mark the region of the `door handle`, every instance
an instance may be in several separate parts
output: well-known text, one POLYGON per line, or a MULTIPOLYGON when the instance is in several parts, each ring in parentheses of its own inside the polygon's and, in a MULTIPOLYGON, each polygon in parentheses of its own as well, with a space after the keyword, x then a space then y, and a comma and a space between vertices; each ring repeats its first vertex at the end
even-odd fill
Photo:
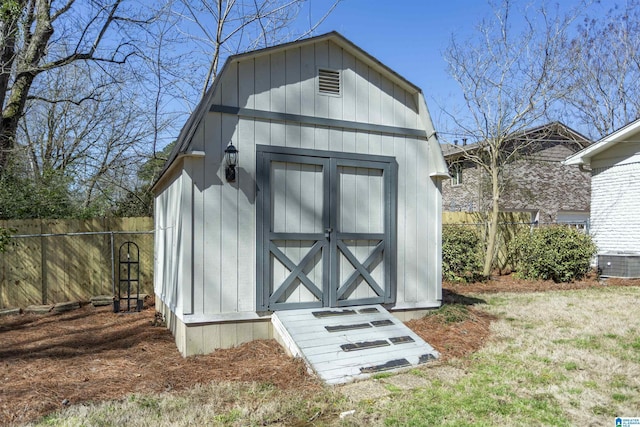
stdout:
POLYGON ((325 231, 325 238, 329 239, 331 234, 333 231, 333 229, 331 228, 326 228, 325 231))

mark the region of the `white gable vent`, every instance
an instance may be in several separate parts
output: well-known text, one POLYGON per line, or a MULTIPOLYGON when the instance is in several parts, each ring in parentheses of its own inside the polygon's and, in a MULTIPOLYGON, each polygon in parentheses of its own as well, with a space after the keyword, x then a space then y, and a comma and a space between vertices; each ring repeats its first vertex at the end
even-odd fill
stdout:
POLYGON ((319 69, 319 93, 323 94, 336 95, 340 95, 340 72, 336 70, 323 69, 319 69))

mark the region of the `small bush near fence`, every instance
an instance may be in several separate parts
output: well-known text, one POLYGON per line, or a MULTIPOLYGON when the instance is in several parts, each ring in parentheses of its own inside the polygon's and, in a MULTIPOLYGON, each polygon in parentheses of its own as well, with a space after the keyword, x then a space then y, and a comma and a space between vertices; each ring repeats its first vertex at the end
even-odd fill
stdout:
POLYGON ((9 245, 10 241, 11 232, 15 230, 0 227, 0 253, 4 253, 6 249, 7 246, 9 245))
POLYGON ((482 261, 481 255, 482 241, 481 236, 475 228, 463 227, 452 225, 444 225, 442 235, 442 259, 443 279, 448 281, 465 282, 472 282, 477 280, 481 277, 482 261))
POLYGON ((556 282, 568 282, 582 278, 590 270, 590 261, 596 251, 596 247, 590 236, 574 228, 563 226, 552 226, 539 228, 519 233, 510 243, 508 249, 510 259, 515 267, 517 276, 527 279, 533 279, 552 280, 556 282))

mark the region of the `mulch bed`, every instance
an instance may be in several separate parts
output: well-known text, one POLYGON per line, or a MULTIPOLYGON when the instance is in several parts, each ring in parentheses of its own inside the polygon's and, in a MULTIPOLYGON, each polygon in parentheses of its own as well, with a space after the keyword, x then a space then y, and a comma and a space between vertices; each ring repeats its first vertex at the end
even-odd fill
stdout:
MULTIPOLYGON (((114 314, 109 307, 84 306, 71 312, 41 315, 27 314, 0 317, 0 425, 24 423, 61 408, 63 401, 72 404, 83 402, 120 399, 132 393, 142 394, 185 390, 197 384, 215 381, 253 381, 270 383, 282 389, 295 389, 307 393, 323 386, 307 372, 304 362, 290 358, 274 340, 258 340, 227 350, 219 350, 209 355, 184 358, 178 353, 172 336, 166 328, 153 326, 155 310, 151 307, 134 314, 114 314)), ((491 316, 472 307, 479 300, 466 294, 480 292, 523 291, 578 288, 602 285, 593 278, 569 286, 543 282, 523 282, 510 278, 501 278, 485 283, 468 285, 446 284, 443 294, 444 302, 468 304, 470 314, 467 320, 447 324, 434 315, 409 322, 409 326, 441 353, 443 360, 464 356, 479 349, 488 338, 491 316)), ((624 284, 638 286, 640 281, 620 281, 624 284)), ((612 279, 609 284, 620 284, 612 279)))
POLYGON ((492 279, 485 282, 479 282, 467 284, 463 283, 444 283, 442 287, 453 292, 461 294, 478 293, 515 292, 531 292, 584 289, 593 287, 608 286, 640 286, 640 279, 623 279, 615 278, 599 279, 594 275, 590 275, 581 280, 568 283, 556 283, 550 280, 544 281, 531 281, 519 279, 512 275, 506 275, 502 276, 496 275, 492 279))
POLYGON ((125 314, 114 314, 109 307, 96 308, 87 305, 78 310, 61 314, 9 316, 0 320, 0 425, 25 422, 61 408, 64 400, 73 403, 118 399, 132 393, 142 394, 184 390, 197 384, 215 381, 246 381, 269 382, 280 388, 316 388, 321 386, 307 372, 303 362, 289 357, 275 341, 259 340, 226 350, 221 350, 209 355, 183 358, 177 350, 171 333, 164 327, 152 326, 155 312, 153 308, 148 308, 139 313, 125 314))
POLYGON ((460 358, 476 351, 483 346, 490 334, 490 322, 496 318, 489 314, 473 308, 474 307, 468 307, 468 319, 460 322, 451 323, 447 323, 436 316, 431 316, 406 322, 407 326, 437 350, 440 352, 440 361, 445 361, 451 358, 460 358))

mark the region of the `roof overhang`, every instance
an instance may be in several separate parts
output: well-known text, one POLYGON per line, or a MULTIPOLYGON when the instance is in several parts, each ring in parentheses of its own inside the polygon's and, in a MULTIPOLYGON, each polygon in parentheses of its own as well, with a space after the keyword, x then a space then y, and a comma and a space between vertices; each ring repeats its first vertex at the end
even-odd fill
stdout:
POLYGON ((640 131, 640 119, 639 119, 621 128, 584 149, 569 157, 563 161, 563 165, 590 165, 593 157, 609 149, 620 142, 626 140, 631 135, 639 131, 640 131))
POLYGON ((154 195, 159 187, 160 188, 167 179, 167 177, 173 176, 174 173, 178 165, 181 165, 185 158, 205 158, 205 151, 190 151, 192 152, 181 153, 177 154, 172 160, 171 163, 167 162, 166 166, 151 187, 150 190, 154 195))

